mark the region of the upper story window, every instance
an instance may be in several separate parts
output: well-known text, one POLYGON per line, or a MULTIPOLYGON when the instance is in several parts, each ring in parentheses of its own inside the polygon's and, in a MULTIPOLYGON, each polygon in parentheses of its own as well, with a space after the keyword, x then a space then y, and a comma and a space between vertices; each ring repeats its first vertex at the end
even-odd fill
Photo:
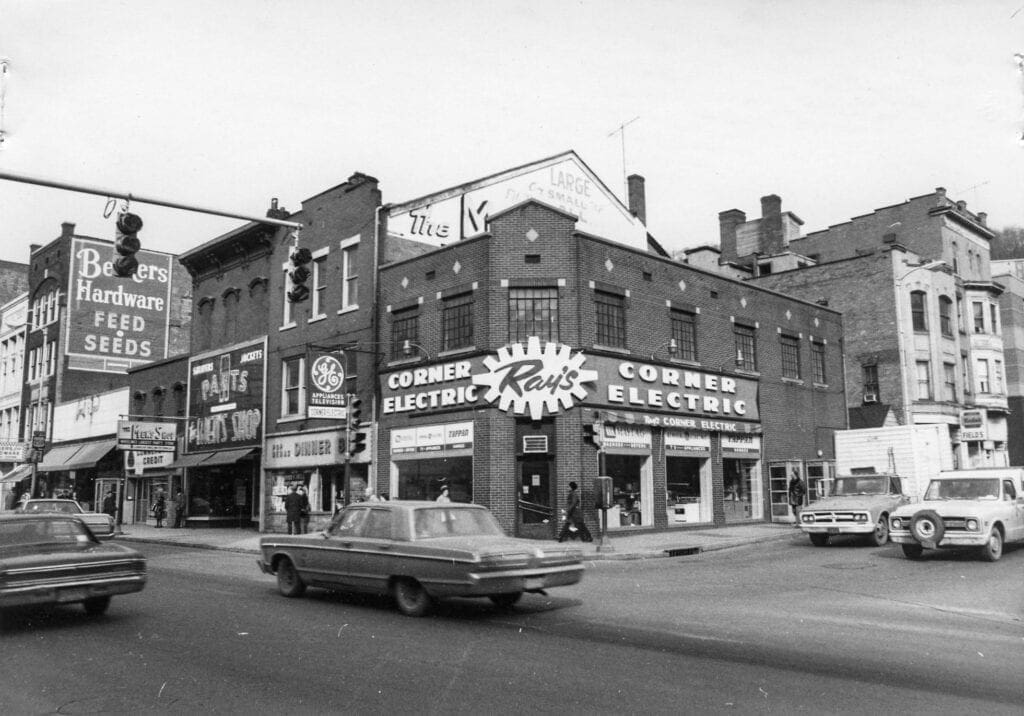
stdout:
POLYGON ((780 337, 782 377, 786 378, 797 379, 801 379, 801 369, 799 343, 799 339, 794 336, 783 334, 780 337))
POLYGON ((1000 394, 1004 392, 1003 381, 1003 368, 1002 361, 993 358, 992 363, 991 386, 991 392, 994 394, 1000 394))
POLYGON ((442 320, 443 335, 442 340, 442 350, 446 351, 471 347, 474 343, 474 332, 473 317, 474 297, 472 292, 468 292, 444 300, 442 320))
POLYGON ((1000 333, 999 314, 998 304, 993 303, 989 303, 990 315, 990 332, 997 335, 1000 333))
POLYGON ((972 302, 973 322, 973 332, 978 334, 985 333, 985 318, 984 303, 977 301, 972 302))
POLYGON ((813 381, 818 384, 827 384, 825 343, 821 341, 811 341, 811 351, 813 375, 813 381))
POLYGON ((697 331, 696 320, 697 316, 693 313, 686 311, 673 310, 670 317, 671 323, 671 337, 675 342, 678 351, 677 356, 683 360, 695 362, 698 360, 697 345, 697 331))
POLYGON ((939 296, 939 303, 940 330, 943 336, 949 337, 953 337, 952 301, 948 296, 939 296))
POLYGON ((341 241, 340 246, 342 258, 342 281, 341 292, 342 306, 339 312, 358 309, 358 273, 356 264, 357 252, 360 240, 360 234, 350 238, 341 241))
POLYGON ((912 326, 914 331, 925 332, 928 330, 927 322, 926 301, 926 294, 921 291, 913 291, 910 295, 911 304, 912 326))
POLYGON ((559 310, 558 289, 554 287, 533 287, 529 288, 510 288, 509 293, 509 342, 524 342, 531 336, 535 336, 544 341, 558 342, 559 334, 559 310))
POLYGON ((954 363, 943 363, 943 370, 944 377, 943 388, 943 393, 942 400, 952 402, 956 402, 956 368, 954 363))
POLYGON ((927 361, 916 361, 917 387, 918 387, 917 396, 917 400, 932 400, 932 391, 930 369, 930 363, 927 361))
POLYGON ((989 361, 986 359, 977 359, 975 363, 975 375, 977 390, 978 393, 989 393, 991 388, 989 370, 989 361))
POLYGON ((281 382, 282 389, 281 400, 281 418, 302 416, 304 409, 305 358, 301 356, 283 359, 281 382))
POLYGON ((404 310, 392 313, 392 347, 391 354, 393 360, 399 360, 413 353, 409 352, 414 349, 417 355, 420 350, 411 344, 419 344, 418 325, 419 314, 418 305, 404 310))
POLYGON ((739 369, 751 371, 757 371, 756 332, 755 328, 739 324, 734 324, 735 353, 736 357, 736 365, 739 369))
POLYGON ((871 396, 871 401, 877 401, 880 391, 879 377, 877 365, 862 365, 862 391, 867 401, 867 396, 871 396))
POLYGON ((37 296, 32 305, 30 317, 32 330, 38 329, 56 322, 59 316, 58 305, 59 291, 55 288, 37 296))
POLYGON ((595 290, 594 295, 596 318, 596 343, 604 346, 626 348, 625 296, 595 290))
POLYGON ((310 322, 326 318, 325 307, 325 300, 327 281, 326 263, 329 253, 329 248, 325 247, 312 254, 310 286, 311 290, 310 297, 310 322))

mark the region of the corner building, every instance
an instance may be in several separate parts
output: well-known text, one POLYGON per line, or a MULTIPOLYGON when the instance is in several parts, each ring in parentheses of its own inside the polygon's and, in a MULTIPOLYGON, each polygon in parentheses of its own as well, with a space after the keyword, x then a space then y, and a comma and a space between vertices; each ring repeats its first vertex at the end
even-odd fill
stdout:
MULTIPOLYGON (((376 340, 382 350, 376 455, 378 490, 398 498, 435 499, 446 486, 453 500, 487 504, 511 534, 544 539, 556 536, 570 481, 580 483, 587 524, 596 527, 595 477, 611 476, 614 502, 608 513, 609 531, 658 529, 748 521, 792 521, 785 490, 794 471, 810 481, 831 476, 833 430, 846 428, 840 314, 834 310, 679 263, 662 254, 653 240, 644 248, 580 231, 576 213, 530 197, 487 216, 486 231, 380 267, 376 340)), ((607 191, 607 213, 625 210, 607 191)))

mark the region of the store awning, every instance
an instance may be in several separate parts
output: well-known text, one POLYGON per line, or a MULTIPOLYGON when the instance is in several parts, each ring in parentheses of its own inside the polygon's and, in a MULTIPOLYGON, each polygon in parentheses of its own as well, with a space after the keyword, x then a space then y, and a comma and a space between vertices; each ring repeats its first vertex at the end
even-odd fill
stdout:
POLYGON ((182 468, 203 467, 217 465, 232 464, 250 455, 254 451, 252 447, 243 449, 225 450, 208 453, 188 454, 179 456, 169 467, 174 468, 182 468))
POLYGON ((213 454, 201 463, 202 467, 216 465, 232 464, 246 457, 252 453, 254 449, 240 449, 219 451, 213 454))
POLYGON ((201 463, 213 453, 200 453, 198 454, 191 454, 181 455, 167 467, 174 469, 177 468, 186 468, 193 467, 201 463))
POLYGON ((9 482, 16 482, 22 480, 31 476, 32 470, 31 464, 17 466, 1 478, 0 476, 0 483, 9 482))
POLYGON ((38 471, 42 472, 57 471, 66 469, 65 464, 74 457, 74 455, 82 449, 83 444, 79 443, 77 444, 56 446, 47 451, 43 459, 38 465, 38 471))
POLYGON ((112 450, 116 449, 117 439, 106 440, 87 443, 68 460, 62 469, 71 470, 84 469, 94 467, 98 462, 109 454, 112 450))

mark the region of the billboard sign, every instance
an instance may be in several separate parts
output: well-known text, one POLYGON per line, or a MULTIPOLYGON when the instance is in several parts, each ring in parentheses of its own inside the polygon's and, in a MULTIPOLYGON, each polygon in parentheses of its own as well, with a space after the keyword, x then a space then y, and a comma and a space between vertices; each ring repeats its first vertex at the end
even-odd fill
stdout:
POLYGON ((123 373, 130 368, 167 357, 173 262, 171 254, 142 250, 137 253, 139 264, 137 273, 130 278, 120 278, 114 275, 112 261, 114 250, 112 243, 93 239, 72 238, 67 307, 68 327, 65 348, 69 368, 112 373, 123 373))
POLYGON ((261 446, 263 433, 263 414, 265 393, 266 342, 264 339, 206 353, 189 358, 188 403, 186 453, 261 446))
POLYGON ((347 414, 345 404, 345 393, 344 389, 346 376, 344 365, 345 361, 344 352, 312 352, 308 360, 307 392, 307 413, 309 418, 329 418, 344 419, 347 414))
POLYGON ((124 450, 153 451, 174 451, 176 447, 177 427, 174 422, 147 422, 120 420, 118 423, 117 448, 124 450))

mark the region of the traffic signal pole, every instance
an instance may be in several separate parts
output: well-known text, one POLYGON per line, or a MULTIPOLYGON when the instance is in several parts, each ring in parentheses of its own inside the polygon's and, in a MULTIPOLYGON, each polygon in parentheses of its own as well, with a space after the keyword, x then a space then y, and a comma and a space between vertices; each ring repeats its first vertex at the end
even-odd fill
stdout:
POLYGON ((4 172, 0 172, 0 180, 5 180, 113 198, 123 199, 129 201, 225 217, 233 218, 298 229, 304 227, 301 223, 267 217, 262 217, 169 201, 163 199, 145 196, 119 190, 87 186, 4 172))

